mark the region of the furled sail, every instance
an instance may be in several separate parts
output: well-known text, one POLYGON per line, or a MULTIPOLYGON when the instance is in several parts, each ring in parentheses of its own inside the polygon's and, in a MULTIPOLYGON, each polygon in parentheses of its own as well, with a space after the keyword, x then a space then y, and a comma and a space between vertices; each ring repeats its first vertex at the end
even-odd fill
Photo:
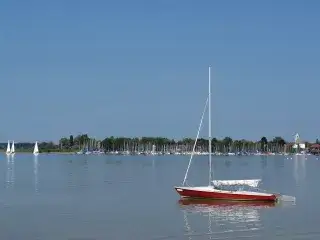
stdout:
POLYGON ((246 185, 254 188, 258 187, 258 186, 261 181, 261 179, 251 179, 247 180, 215 180, 211 182, 216 186, 231 185, 246 185))

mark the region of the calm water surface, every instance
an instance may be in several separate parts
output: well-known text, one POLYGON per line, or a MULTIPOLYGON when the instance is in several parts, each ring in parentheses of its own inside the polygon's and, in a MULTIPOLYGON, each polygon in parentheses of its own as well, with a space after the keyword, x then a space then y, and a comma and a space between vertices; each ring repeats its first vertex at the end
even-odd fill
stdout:
MULTIPOLYGON (((139 240, 150 239, 243 239, 320 239, 320 206, 318 202, 320 198, 319 178, 320 161, 309 155, 307 160, 301 156, 295 156, 291 159, 282 156, 260 157, 214 157, 214 177, 218 179, 263 178, 263 189, 279 192, 296 197, 296 204, 264 205, 231 205, 226 203, 196 204, 188 202, 181 202, 172 187, 181 183, 188 161, 188 157, 180 156, 158 156, 154 157, 136 156, 85 156, 39 155, 36 159, 33 155, 17 154, 13 157, 1 156, 1 166, 0 177, 2 183, 0 203, 1 213, 0 239, 22 239, 26 240, 43 239, 135 239, 139 240)), ((190 171, 189 184, 208 184, 208 168, 207 157, 195 157, 190 171)))

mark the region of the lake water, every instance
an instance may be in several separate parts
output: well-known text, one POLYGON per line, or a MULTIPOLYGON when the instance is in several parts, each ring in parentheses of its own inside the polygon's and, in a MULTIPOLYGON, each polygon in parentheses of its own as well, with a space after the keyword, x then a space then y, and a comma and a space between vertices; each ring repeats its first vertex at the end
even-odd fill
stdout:
MULTIPOLYGON (((293 156, 291 160, 283 156, 214 157, 214 179, 262 178, 264 189, 297 197, 295 205, 290 203, 273 206, 267 205, 253 205, 218 203, 196 205, 192 202, 179 202, 179 197, 172 187, 181 184, 188 161, 188 156, 139 156, 39 155, 36 159, 33 155, 17 154, 13 157, 0 156, 0 176, 3 186, 0 190, 0 222, 0 239, 48 240, 65 239, 113 239, 135 239, 139 240, 150 239, 261 239, 265 240, 276 239, 320 239, 320 207, 318 203, 320 196, 320 189, 318 185, 320 178, 320 161, 311 155, 306 159, 302 156, 293 156)), ((208 184, 208 166, 207 157, 194 157, 190 171, 189 184, 208 184)))

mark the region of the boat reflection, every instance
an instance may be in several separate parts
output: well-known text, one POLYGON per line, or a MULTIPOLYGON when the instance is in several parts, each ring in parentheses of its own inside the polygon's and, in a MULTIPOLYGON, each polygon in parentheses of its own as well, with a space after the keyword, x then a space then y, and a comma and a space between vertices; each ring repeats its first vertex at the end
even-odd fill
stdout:
POLYGON ((38 193, 38 168, 39 167, 38 160, 38 155, 34 155, 33 164, 34 181, 34 188, 36 193, 38 193))
POLYGON ((179 202, 180 206, 184 207, 185 210, 189 212, 205 213, 209 213, 213 216, 215 216, 222 220, 241 222, 255 221, 259 221, 259 214, 258 210, 265 208, 269 208, 277 206, 275 202, 255 202, 243 201, 241 202, 237 201, 207 200, 202 200, 180 199, 179 202))
POLYGON ((268 162, 268 157, 263 155, 260 156, 261 160, 261 165, 262 169, 263 169, 267 168, 268 162))
POLYGON ((261 212, 263 209, 272 208, 278 205, 276 202, 250 202, 248 201, 244 202, 216 200, 206 200, 184 199, 180 199, 178 202, 183 212, 186 231, 186 235, 189 240, 193 237, 197 237, 201 236, 205 239, 232 238, 234 237, 239 238, 250 233, 259 234, 263 227, 260 217, 261 212), (191 229, 191 225, 198 228, 196 232, 191 229), (191 224, 192 220, 194 224, 191 224))
POLYGON ((218 200, 198 199, 193 199, 183 198, 185 199, 181 199, 177 202, 182 206, 186 206, 210 208, 211 209, 222 207, 233 207, 231 206, 238 207, 257 207, 261 208, 274 207, 278 204, 277 203, 272 201, 268 202, 258 201, 236 201, 218 200))
POLYGON ((305 179, 306 175, 305 157, 302 155, 294 155, 293 158, 294 164, 293 162, 294 168, 294 172, 293 174, 297 185, 301 185, 305 179))
POLYGON ((13 187, 15 179, 14 172, 15 174, 14 164, 14 160, 15 156, 13 155, 7 155, 6 158, 7 158, 7 162, 6 177, 5 184, 6 188, 8 188, 13 187))

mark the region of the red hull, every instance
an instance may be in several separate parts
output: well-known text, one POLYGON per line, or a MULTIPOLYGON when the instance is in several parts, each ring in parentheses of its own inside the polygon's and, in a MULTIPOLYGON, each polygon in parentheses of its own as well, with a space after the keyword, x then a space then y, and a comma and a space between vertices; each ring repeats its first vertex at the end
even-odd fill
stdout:
POLYGON ((234 192, 230 193, 217 192, 211 191, 205 191, 188 189, 180 187, 175 187, 175 188, 177 192, 181 197, 190 198, 210 199, 221 200, 245 201, 273 201, 273 202, 277 201, 277 195, 275 194, 266 195, 242 194, 240 193, 238 194, 234 192))

